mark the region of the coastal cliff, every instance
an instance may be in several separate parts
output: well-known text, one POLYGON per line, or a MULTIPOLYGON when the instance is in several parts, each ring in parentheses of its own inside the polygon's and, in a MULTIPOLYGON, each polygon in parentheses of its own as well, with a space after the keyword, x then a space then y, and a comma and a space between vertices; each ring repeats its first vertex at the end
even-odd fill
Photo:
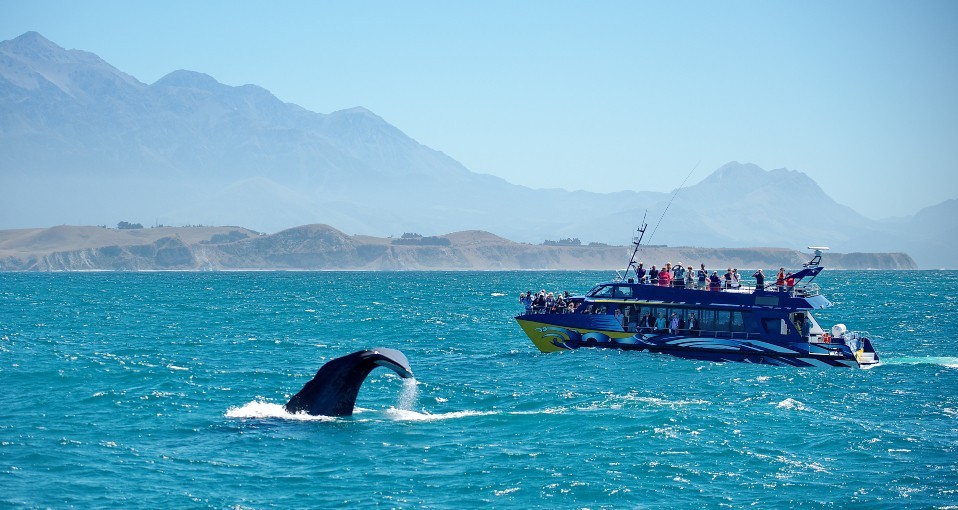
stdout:
MULTIPOLYGON (((631 247, 599 245, 581 246, 520 244, 483 231, 467 231, 426 238, 398 239, 346 234, 327 225, 306 225, 267 235, 237 227, 165 227, 142 229, 111 229, 100 227, 62 226, 45 229, 0 230, 0 271, 15 271, 257 270, 607 270, 624 269, 631 247)), ((668 262, 719 269, 726 267, 747 268, 799 267, 810 258, 807 252, 781 248, 707 248, 651 246, 640 249, 638 259, 648 266, 668 262)), ((914 260, 905 253, 828 253, 822 264, 833 269, 917 269, 914 260)))

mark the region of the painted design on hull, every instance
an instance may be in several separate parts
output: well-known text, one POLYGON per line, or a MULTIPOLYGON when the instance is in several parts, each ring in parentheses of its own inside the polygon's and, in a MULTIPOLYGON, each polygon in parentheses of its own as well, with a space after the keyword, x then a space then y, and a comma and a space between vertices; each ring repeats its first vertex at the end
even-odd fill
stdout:
POLYGON ((667 354, 685 358, 709 361, 758 363, 785 366, 816 367, 836 366, 841 367, 858 367, 861 350, 853 351, 851 347, 843 344, 833 344, 829 347, 801 343, 792 348, 757 340, 744 340, 649 333, 635 334, 593 331, 582 332, 573 329, 517 319, 528 335, 543 352, 577 349, 581 347, 591 347, 646 351, 667 354))

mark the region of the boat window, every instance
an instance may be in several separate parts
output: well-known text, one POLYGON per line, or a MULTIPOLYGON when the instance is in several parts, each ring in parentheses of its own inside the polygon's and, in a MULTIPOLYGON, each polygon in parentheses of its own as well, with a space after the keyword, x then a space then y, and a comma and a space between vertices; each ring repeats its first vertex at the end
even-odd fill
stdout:
POLYGON ((633 297, 633 291, 632 287, 628 286, 616 286, 613 292, 613 296, 619 298, 629 298, 633 297))
POLYGON ((623 306, 623 313, 625 316, 625 321, 628 331, 636 331, 638 322, 639 321, 638 308, 636 305, 631 304, 623 306))
POLYGON ((612 297, 612 294, 614 287, 610 285, 605 285, 591 291, 589 295, 592 297, 612 297))
POLYGON ((727 311, 717 311, 716 314, 715 331, 729 331, 731 319, 730 321, 731 312, 727 311))
POLYGON ((788 331, 786 322, 782 319, 768 318, 762 318, 762 326, 766 333, 779 334, 786 335, 788 331))
POLYGON ((715 329, 715 310, 700 310, 698 315, 699 319, 699 329, 703 330, 714 331, 715 329))
POLYGON ((743 317, 743 313, 740 311, 733 311, 731 317, 731 331, 736 332, 742 332, 746 331, 743 317))

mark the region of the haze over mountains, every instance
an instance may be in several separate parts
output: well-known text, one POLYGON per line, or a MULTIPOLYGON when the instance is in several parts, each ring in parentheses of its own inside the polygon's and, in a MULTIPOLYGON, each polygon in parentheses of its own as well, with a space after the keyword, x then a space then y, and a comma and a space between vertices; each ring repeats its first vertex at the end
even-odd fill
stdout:
MULTIPOLYGON (((300 225, 325 223, 347 233, 386 236, 414 232, 428 236, 466 230, 485 230, 515 241, 532 242, 570 237, 624 245, 647 209, 650 235, 667 206, 668 211, 651 240, 652 244, 717 247, 799 247, 822 243, 842 252, 908 252, 921 267, 958 267, 958 200, 949 200, 904 219, 875 221, 854 212, 856 201, 870 199, 848 190, 835 190, 836 202, 801 171, 765 170, 749 164, 730 163, 675 195, 641 191, 641 181, 623 183, 623 192, 606 194, 515 186, 497 177, 471 172, 449 156, 420 144, 366 109, 356 108, 322 115, 282 101, 257 85, 227 86, 202 73, 176 70, 152 84, 142 83, 90 53, 62 48, 31 31, 0 46, 0 229, 61 225, 114 225, 120 221, 170 225, 236 225, 268 233, 300 225)), ((664 174, 658 177, 679 184, 685 176, 664 174)), ((601 168, 582 168, 601 180, 601 168)))

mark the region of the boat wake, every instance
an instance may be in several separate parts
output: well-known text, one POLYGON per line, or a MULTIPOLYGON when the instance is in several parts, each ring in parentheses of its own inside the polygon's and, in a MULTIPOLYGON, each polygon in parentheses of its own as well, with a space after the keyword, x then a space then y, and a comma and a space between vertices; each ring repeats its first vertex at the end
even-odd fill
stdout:
POLYGON ((906 356, 907 357, 895 358, 882 357, 882 364, 892 365, 899 364, 908 364, 912 365, 923 364, 929 364, 943 366, 949 368, 958 368, 958 357, 952 356, 938 356, 916 357, 906 356))

